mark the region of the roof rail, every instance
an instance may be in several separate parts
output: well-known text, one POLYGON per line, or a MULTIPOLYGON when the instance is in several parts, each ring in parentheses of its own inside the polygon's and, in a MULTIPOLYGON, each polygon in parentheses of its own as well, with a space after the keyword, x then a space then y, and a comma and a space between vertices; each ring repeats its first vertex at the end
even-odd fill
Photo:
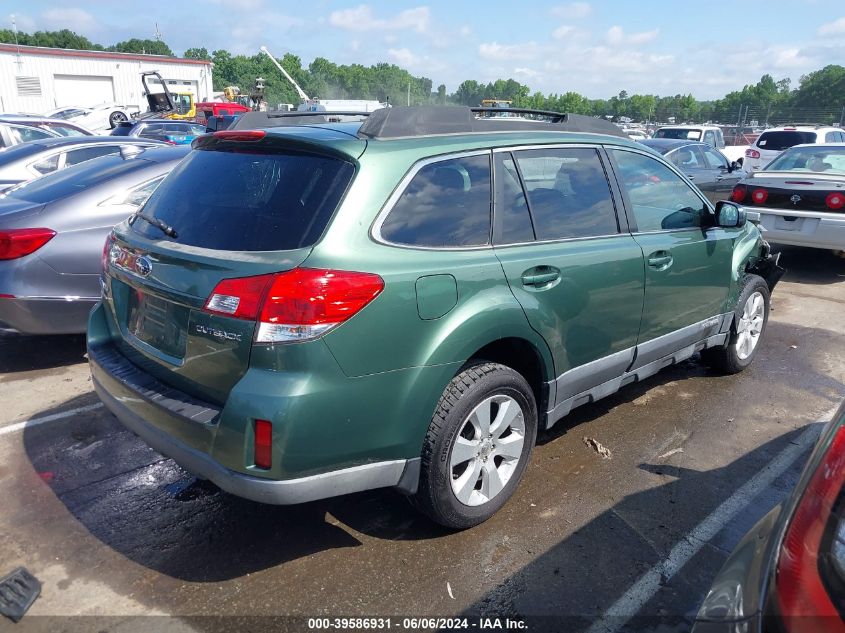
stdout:
POLYGON ((368 117, 371 113, 358 111, 328 112, 294 111, 290 112, 280 111, 257 111, 240 114, 228 129, 232 130, 243 129, 262 129, 276 127, 335 122, 342 121, 341 117, 368 117))
POLYGON ((359 129, 359 136, 375 139, 383 139, 438 135, 522 131, 562 131, 596 133, 628 138, 620 128, 606 120, 583 115, 519 108, 498 108, 455 106, 400 106, 373 111, 359 129), (501 114, 513 114, 522 116, 507 117, 501 114))

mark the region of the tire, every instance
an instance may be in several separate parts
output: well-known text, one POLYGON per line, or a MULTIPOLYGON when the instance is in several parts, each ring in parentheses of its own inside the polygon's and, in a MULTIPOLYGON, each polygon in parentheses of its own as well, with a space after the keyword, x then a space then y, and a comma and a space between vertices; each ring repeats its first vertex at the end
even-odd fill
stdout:
POLYGON ((726 346, 704 350, 702 354, 702 360, 711 367, 728 374, 740 373, 752 363, 759 349, 759 343, 763 336, 768 321, 770 302, 769 288, 763 279, 755 275, 746 275, 735 310, 735 317, 726 346))
POLYGON ((111 129, 114 129, 120 123, 128 120, 126 114, 120 111, 113 111, 109 116, 109 124, 111 129))
POLYGON ((411 497, 411 502, 422 512, 439 524, 454 529, 465 529, 481 523, 489 518, 502 507, 513 494, 526 468, 537 434, 537 406, 532 389, 522 375, 507 366, 490 362, 483 362, 464 369, 450 382, 440 399, 423 444, 420 479, 417 493, 411 497), (483 436, 485 413, 488 420, 487 437, 483 436))

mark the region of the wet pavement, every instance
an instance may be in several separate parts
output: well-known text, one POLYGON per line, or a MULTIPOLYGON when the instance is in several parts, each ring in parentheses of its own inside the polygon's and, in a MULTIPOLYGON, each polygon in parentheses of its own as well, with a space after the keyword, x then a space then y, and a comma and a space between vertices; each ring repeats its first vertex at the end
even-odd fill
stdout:
MULTIPOLYGON (((222 623, 212 618, 137 620, 140 615, 210 616, 468 616, 528 620, 532 630, 581 630, 602 614, 739 489, 785 451, 815 434, 845 394, 845 260, 821 251, 784 249, 782 262, 790 271, 775 291, 772 312, 760 353, 751 368, 738 376, 717 376, 694 358, 600 402, 580 408, 539 439, 528 470, 513 499, 489 522, 458 534, 441 529, 416 513, 402 496, 390 491, 375 491, 293 507, 266 506, 236 498, 195 479, 147 447, 101 407, 91 389, 81 338, 23 338, 0 333, 0 576, 23 564, 43 582, 42 594, 16 630, 39 626, 105 630, 151 630, 218 630, 222 623), (589 436, 613 451, 605 460, 583 441, 589 436), (109 620, 69 619, 65 616, 110 616, 109 620)), ((693 557, 646 599, 639 615, 683 618, 694 614, 716 572, 744 532, 785 497, 798 478, 808 452, 802 448, 786 470, 760 489, 707 540, 698 543, 693 557)), ((227 629, 289 628, 307 630, 306 620, 242 620, 227 629)))

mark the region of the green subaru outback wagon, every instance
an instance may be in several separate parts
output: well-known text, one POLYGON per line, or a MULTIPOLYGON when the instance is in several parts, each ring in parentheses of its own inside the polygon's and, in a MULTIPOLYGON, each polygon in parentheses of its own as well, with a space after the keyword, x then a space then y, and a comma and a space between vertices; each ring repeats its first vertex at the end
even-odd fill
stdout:
POLYGON ((574 407, 596 400, 701 351, 702 360, 726 372, 739 372, 753 361, 766 326, 770 293, 783 271, 743 209, 726 202, 715 207, 672 165, 601 120, 562 114, 544 122, 523 113, 487 113, 465 107, 380 109, 363 121, 290 125, 281 116, 259 130, 232 129, 196 138, 193 151, 162 183, 139 212, 117 227, 105 245, 102 299, 90 316, 88 348, 95 390, 117 418, 159 452, 230 493, 265 503, 291 504, 382 487, 396 487, 433 520, 456 529, 485 521, 512 496, 528 463, 538 430, 549 428, 574 407))

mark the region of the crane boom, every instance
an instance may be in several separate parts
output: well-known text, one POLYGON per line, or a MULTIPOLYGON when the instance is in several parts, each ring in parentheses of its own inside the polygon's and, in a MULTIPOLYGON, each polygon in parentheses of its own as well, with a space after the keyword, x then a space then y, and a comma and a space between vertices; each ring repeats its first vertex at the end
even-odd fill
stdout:
POLYGON ((300 99, 304 102, 308 101, 309 99, 307 95, 290 75, 279 63, 264 45, 260 47, 261 52, 265 53, 284 76, 293 86, 297 92, 300 99))

